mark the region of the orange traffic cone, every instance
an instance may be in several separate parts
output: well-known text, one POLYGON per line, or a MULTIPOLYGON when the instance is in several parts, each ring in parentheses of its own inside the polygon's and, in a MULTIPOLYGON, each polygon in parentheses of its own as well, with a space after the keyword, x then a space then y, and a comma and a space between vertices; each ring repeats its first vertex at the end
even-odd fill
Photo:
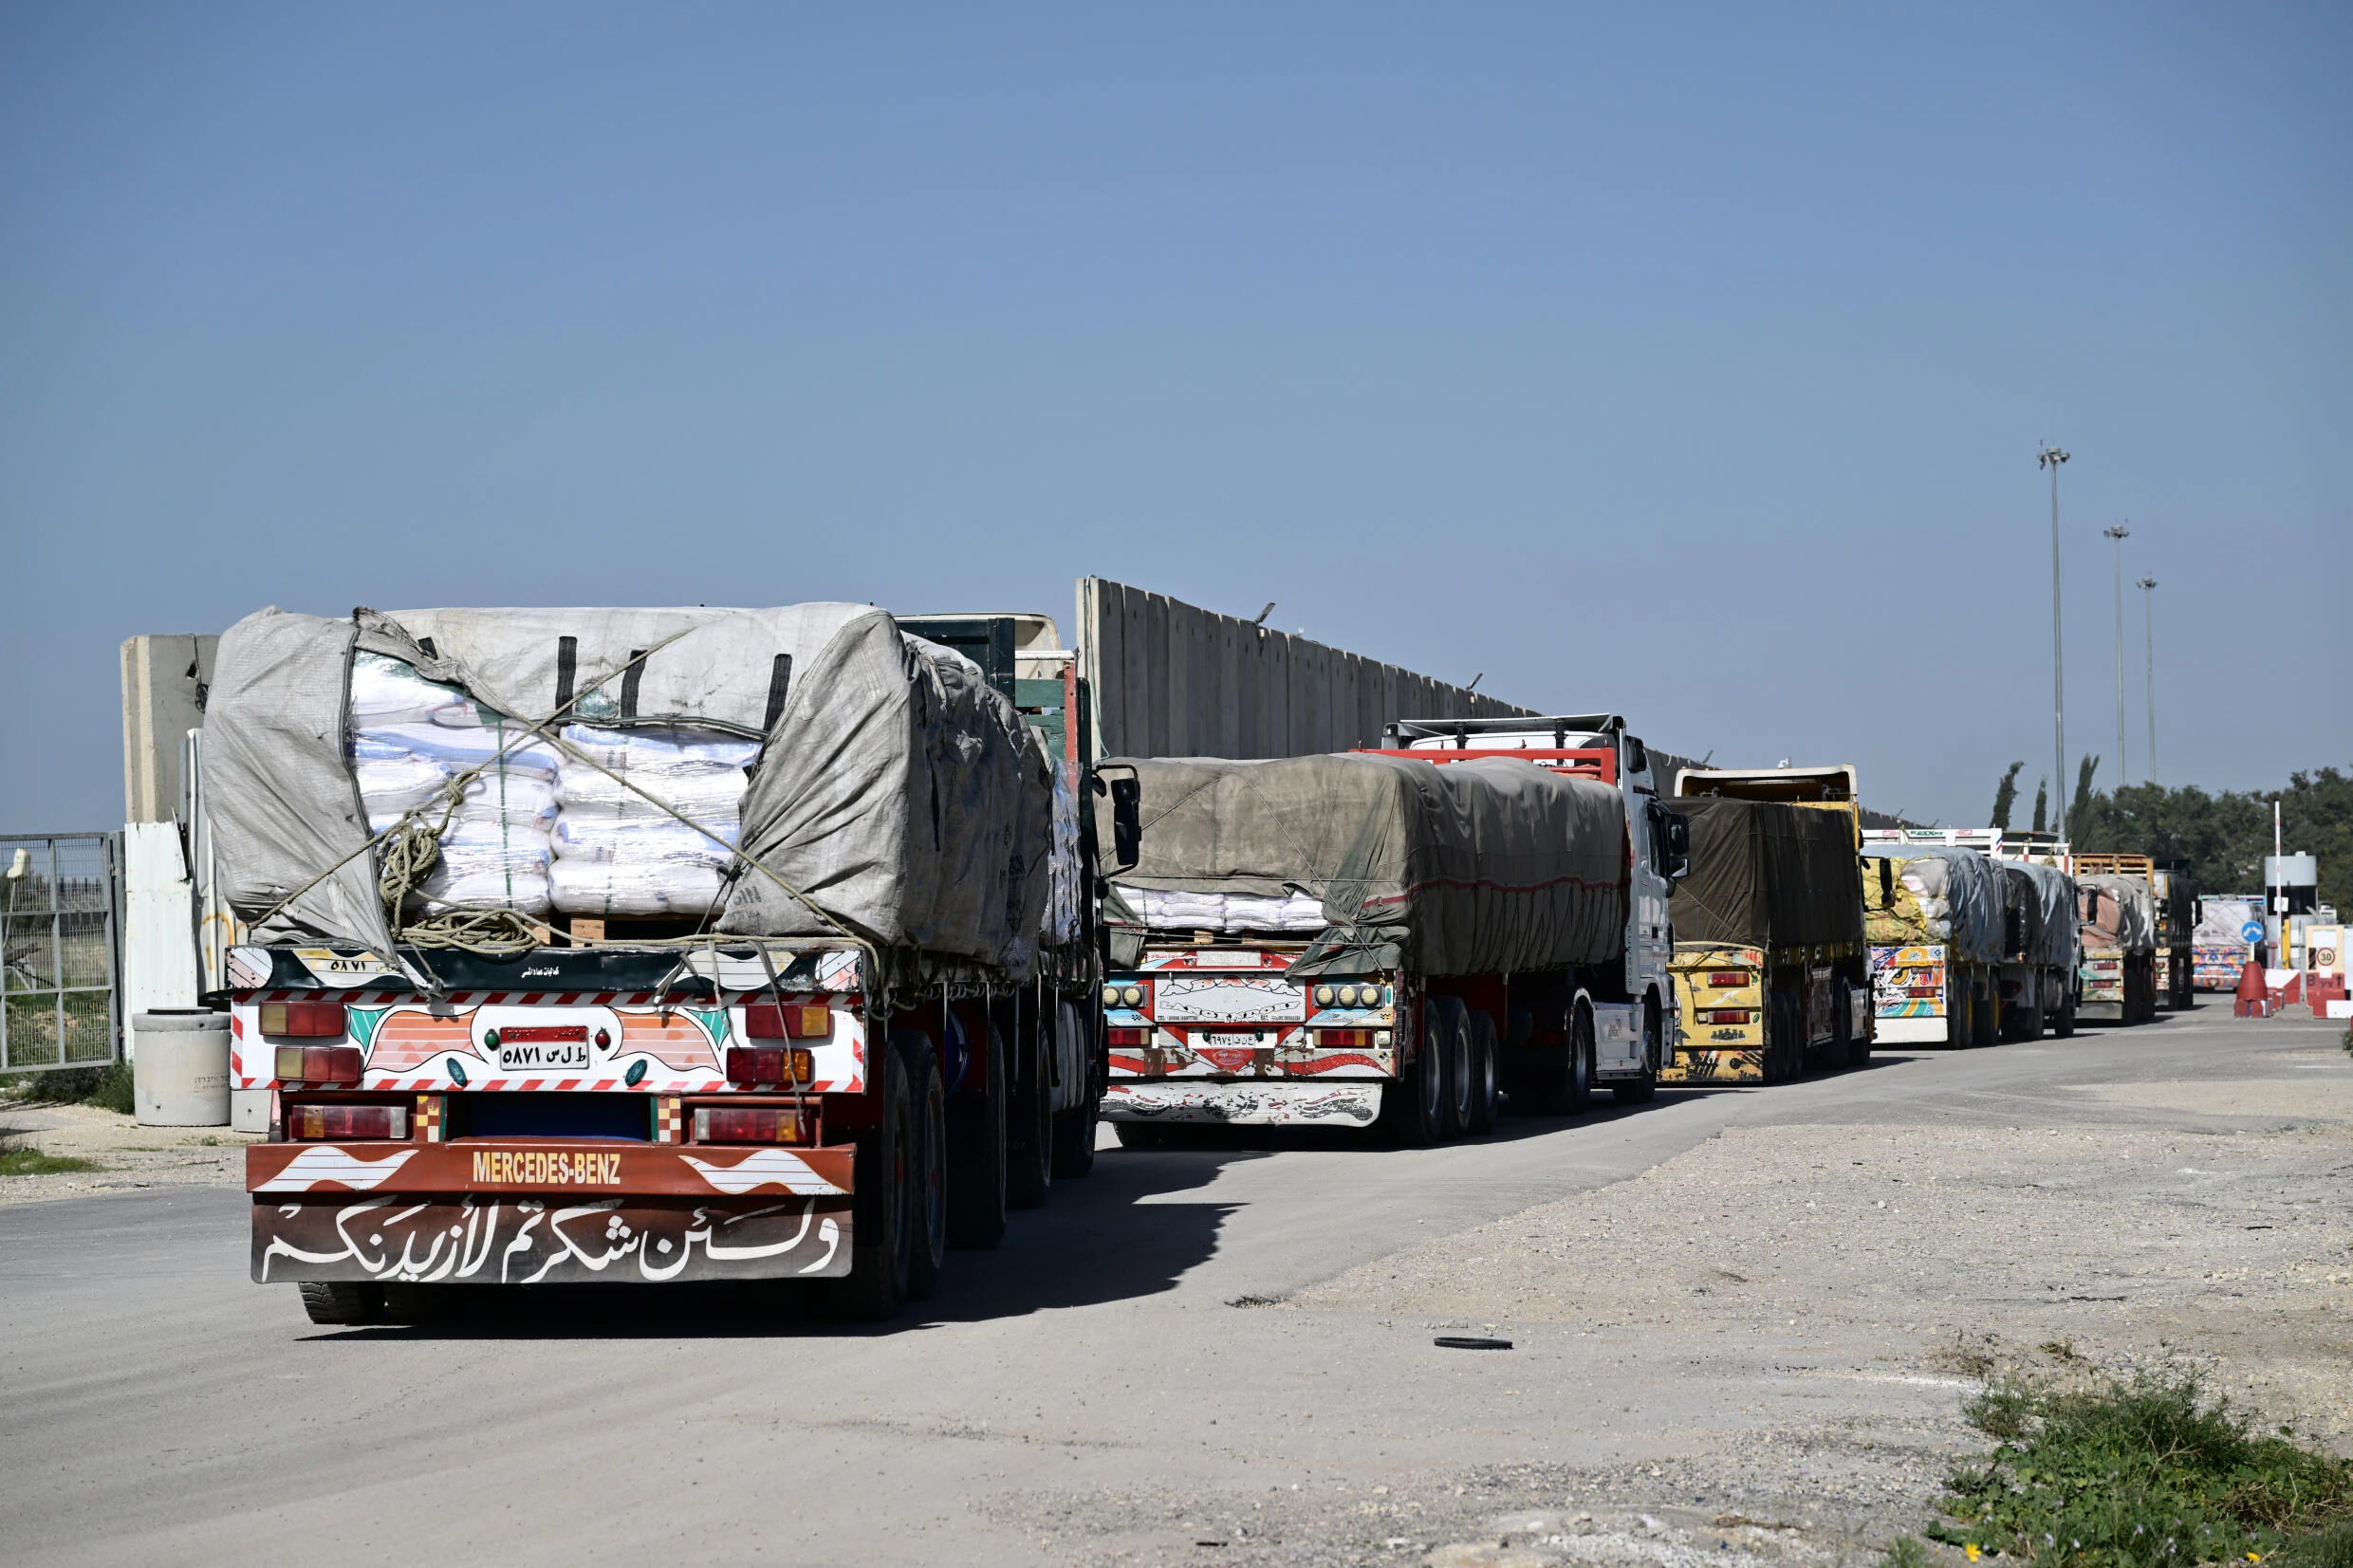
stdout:
POLYGON ((2251 957, 2244 968, 2235 990, 2234 1017, 2269 1017, 2270 1009, 2269 990, 2264 967, 2251 957))

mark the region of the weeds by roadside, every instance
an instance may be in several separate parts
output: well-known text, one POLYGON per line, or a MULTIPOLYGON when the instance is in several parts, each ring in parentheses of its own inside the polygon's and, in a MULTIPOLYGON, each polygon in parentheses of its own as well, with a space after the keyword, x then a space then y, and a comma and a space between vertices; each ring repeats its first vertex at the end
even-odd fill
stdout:
MULTIPOLYGON (((2296 1444, 2288 1430, 2262 1436, 2222 1398, 2209 1399, 2196 1376, 2143 1374, 2090 1388, 2038 1385, 2013 1375, 1993 1380, 1963 1409, 1967 1420, 1999 1443, 1984 1463, 1955 1467, 1937 1507, 1947 1517, 1926 1532, 1930 1539, 1962 1548, 1971 1557, 1997 1554, 2069 1568, 2170 1568, 2200 1563, 2277 1561, 2302 1568, 2353 1568, 2353 1464, 2296 1444)), ((1918 1568, 1913 1560, 1897 1561, 1899 1542, 1883 1561, 1886 1568, 1918 1568)))
POLYGON ((86 1103, 127 1116, 136 1113, 133 1073, 129 1064, 118 1062, 96 1068, 71 1068, 35 1074, 6 1075, 0 1078, 0 1093, 13 1098, 86 1103))

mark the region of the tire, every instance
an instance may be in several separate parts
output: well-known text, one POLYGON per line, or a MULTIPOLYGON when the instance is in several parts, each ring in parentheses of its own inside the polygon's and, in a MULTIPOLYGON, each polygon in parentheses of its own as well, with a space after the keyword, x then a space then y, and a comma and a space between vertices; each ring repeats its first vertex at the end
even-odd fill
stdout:
POLYGON ((896 1032, 880 1056, 883 1074, 881 1125, 858 1136, 855 1147, 852 1268, 847 1277, 824 1282, 837 1317, 857 1320, 883 1320, 895 1316, 910 1294, 915 1233, 911 1211, 920 1173, 911 1168, 914 1150, 913 1107, 908 1051, 896 1032))
POLYGON ((1485 1010, 1472 1010, 1469 1015, 1470 1112, 1466 1130, 1473 1136, 1483 1136, 1494 1132, 1500 1106, 1500 1045, 1492 1019, 1485 1010))
POLYGON ((1447 1053, 1441 1008, 1436 999, 1425 999, 1421 1007, 1421 1035, 1415 1060, 1402 1079, 1389 1085, 1384 1092, 1384 1108, 1392 1113, 1393 1130, 1398 1140, 1411 1147, 1429 1147, 1443 1139, 1447 1097, 1444 1057, 1447 1053))
POLYGON ((1096 1110, 1091 1104, 1059 1114, 1052 1118, 1050 1131, 1052 1173, 1055 1178, 1065 1181, 1083 1179, 1091 1173, 1096 1156, 1096 1110))
POLYGON ((946 1233, 948 1246, 979 1251, 996 1247, 1005 1233, 1009 1205, 1008 1065, 1003 1037, 991 1024, 985 1035, 986 1062, 980 1090, 960 1093, 950 1115, 946 1233))
POLYGON ((298 1287, 305 1311, 312 1323, 331 1325, 356 1325, 378 1321, 383 1315, 383 1287, 361 1282, 303 1282, 298 1287))
POLYGON ((1566 1113, 1571 1116, 1584 1115, 1591 1106, 1598 1054, 1594 1023, 1589 1003, 1581 997, 1573 1004, 1568 1037, 1568 1061, 1566 1065, 1565 1102, 1566 1113))
POLYGON ((2051 1025, 2051 1033, 2058 1039, 2069 1039, 2074 1035, 2076 1027, 2076 998, 2071 981, 2066 998, 2051 1025))
POLYGON ((1975 1019, 1971 1042, 1974 1046, 1985 1047, 1996 1043, 1998 1033, 1998 1006, 1994 994, 1994 983, 1989 980, 1984 988, 1974 993, 1975 1019))
POLYGON ((1782 1005, 1783 1082, 1802 1080, 1806 1071, 1806 1045, 1803 998, 1797 992, 1783 992, 1779 998, 1782 1005))
POLYGON ((1159 1149, 1167 1145, 1166 1129, 1158 1123, 1127 1121, 1113 1122, 1115 1134, 1122 1149, 1137 1150, 1159 1149))
POLYGON ((1438 1013, 1445 1038, 1441 1055, 1444 1070, 1441 1137, 1450 1141, 1460 1137, 1469 1131, 1473 1093, 1472 1044, 1466 1006, 1454 997, 1434 998, 1432 1005, 1438 1013))
POLYGON ((1048 1063, 1051 1047, 1051 1012, 1041 1012, 1031 1031, 1028 1045, 1020 1054, 1024 1071, 1017 1073, 1008 1104, 1009 1123, 1007 1149, 1007 1204, 1010 1208, 1033 1209, 1045 1205, 1054 1177, 1054 1122, 1048 1063))
POLYGON ((1842 976, 1834 980, 1832 994, 1832 1039, 1827 1050, 1826 1065, 1831 1072, 1843 1072, 1852 1065, 1853 1036, 1852 1024, 1852 991, 1849 983, 1842 976))
POLYGON ((1629 1105, 1650 1103, 1656 1096, 1663 1041, 1663 1024, 1656 1001, 1645 1001, 1643 1021, 1643 1061, 1641 1077, 1634 1080, 1612 1084, 1613 1098, 1620 1104, 1629 1105))
POLYGON ((902 1040, 910 1083, 909 1158, 906 1168, 914 1178, 907 1208, 910 1245, 906 1298, 917 1301, 929 1300, 936 1291, 943 1270, 947 1237, 951 1171, 948 1154, 945 1099, 938 1058, 927 1036, 910 1031, 894 1037, 895 1043, 902 1040))

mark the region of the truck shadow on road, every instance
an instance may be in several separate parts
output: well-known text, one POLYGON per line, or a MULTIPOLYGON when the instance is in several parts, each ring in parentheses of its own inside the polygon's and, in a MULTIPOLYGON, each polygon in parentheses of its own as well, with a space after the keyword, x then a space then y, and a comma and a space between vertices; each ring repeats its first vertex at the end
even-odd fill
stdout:
POLYGON ((413 1320, 306 1335, 312 1341, 506 1340, 870 1337, 896 1336, 948 1322, 975 1322, 1145 1297, 1172 1289, 1182 1275, 1213 1255, 1232 1203, 1170 1201, 1172 1196, 1208 1186, 1230 1165, 1268 1157, 1264 1152, 1232 1149, 1186 1151, 1143 1157, 1113 1151, 1098 1158, 1089 1178, 1056 1183, 1044 1208, 1010 1214, 1006 1236, 995 1249, 950 1252, 936 1295, 880 1323, 829 1320, 821 1291, 792 1284, 681 1283, 655 1286, 576 1284, 501 1288, 477 1286, 394 1287, 395 1317, 413 1320))

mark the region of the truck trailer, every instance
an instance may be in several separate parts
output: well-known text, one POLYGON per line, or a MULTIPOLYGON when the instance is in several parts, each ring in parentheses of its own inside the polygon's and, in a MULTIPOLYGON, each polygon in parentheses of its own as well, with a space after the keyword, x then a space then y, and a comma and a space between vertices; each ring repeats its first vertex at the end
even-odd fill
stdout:
POLYGON ((1861 833, 1855 768, 1841 766, 1741 770, 1684 768, 1676 777, 1674 810, 1685 811, 1683 802, 1743 802, 1739 810, 1692 809, 1692 876, 1676 889, 1674 969, 1680 1002, 1682 1045, 1666 1076, 1673 1081, 1782 1081, 1802 1076, 1809 1065, 1836 1069, 1867 1061, 1874 1038, 1856 856, 1861 833))
MULTIPOLYGON (((2081 951, 2077 1008, 2082 1019, 2137 1024, 2154 1017, 2158 1004, 2157 974, 2158 906, 2154 864, 2149 856, 2079 852, 2074 857, 2079 900, 2081 951)), ((2182 971, 2187 972, 2187 939, 2193 922, 2179 927, 2184 941, 2182 971)))
POLYGON ((1103 773, 1136 780, 1140 839, 1103 866, 1110 967, 1104 982, 1110 1079, 1102 1109, 1125 1144, 1149 1143, 1181 1124, 1386 1126, 1404 1142, 1426 1143, 1490 1131, 1508 1093, 1516 1107, 1576 1113, 1603 1084, 1623 1102, 1648 1099, 1674 1043, 1666 894, 1681 864, 1680 829, 1654 799, 1647 752, 1617 715, 1395 723, 1382 748, 1277 761, 1110 759, 1103 773))
POLYGON ((1998 1038, 2008 918, 2011 903, 2010 884, 1999 863, 1973 847, 1886 839, 1868 835, 1862 880, 1877 1039, 1887 1043, 1989 1045, 1998 1038))
POLYGON ((813 1282, 841 1312, 876 1318, 935 1289, 949 1245, 992 1246, 1010 1205, 1038 1201, 1052 1173, 1082 1174, 1099 1083, 1083 802, 1097 782, 1073 753, 1048 754, 1036 704, 1027 715, 972 661, 867 605, 808 604, 777 609, 361 610, 343 620, 264 610, 222 636, 200 749, 205 829, 223 900, 242 926, 222 965, 236 1087, 269 1091, 269 1140, 247 1148, 253 1279, 295 1284, 314 1319, 343 1323, 407 1310, 424 1287, 732 1280, 813 1282))

